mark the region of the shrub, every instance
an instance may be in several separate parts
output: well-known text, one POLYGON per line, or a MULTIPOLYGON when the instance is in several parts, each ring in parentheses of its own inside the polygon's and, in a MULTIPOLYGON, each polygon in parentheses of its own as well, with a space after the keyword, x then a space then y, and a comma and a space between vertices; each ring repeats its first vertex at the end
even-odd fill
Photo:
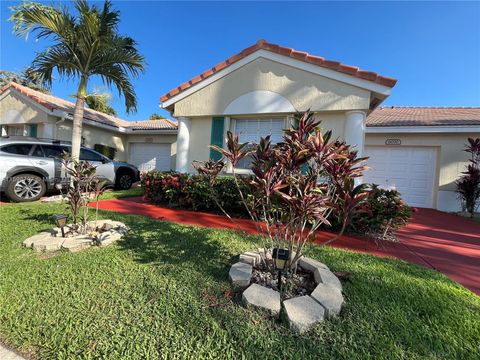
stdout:
POLYGON ((218 211, 213 194, 217 194, 217 198, 220 205, 229 211, 237 215, 244 215, 245 212, 236 186, 233 177, 229 176, 220 176, 212 187, 204 176, 192 175, 170 171, 166 172, 158 171, 150 171, 142 175, 141 183, 145 193, 144 198, 148 201, 167 204, 171 206, 176 206, 197 211, 218 211))
POLYGON ((362 233, 375 234, 383 238, 388 234, 406 224, 411 214, 411 208, 405 204, 401 198, 401 194, 395 189, 388 190, 380 188, 376 184, 367 185, 368 196, 366 201, 362 206, 362 211, 357 213, 351 224, 351 228, 356 232, 362 233))
POLYGON ((480 199, 480 138, 475 139, 471 138, 468 138, 468 143, 466 146, 464 151, 470 153, 469 163, 466 170, 461 178, 456 181, 457 191, 463 210, 468 212, 472 218, 474 213, 478 207, 480 199))
POLYGON ((95 144, 94 146, 94 150, 102 154, 112 160, 113 160, 116 154, 117 150, 117 149, 106 145, 100 144, 95 144))

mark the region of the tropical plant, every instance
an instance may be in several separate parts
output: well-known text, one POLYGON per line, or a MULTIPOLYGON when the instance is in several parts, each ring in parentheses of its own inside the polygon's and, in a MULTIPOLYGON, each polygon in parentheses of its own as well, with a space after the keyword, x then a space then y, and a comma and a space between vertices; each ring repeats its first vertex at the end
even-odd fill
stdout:
POLYGON ((105 182, 99 180, 96 174, 96 167, 87 161, 78 161, 72 158, 69 153, 64 153, 62 161, 62 166, 67 176, 68 181, 67 190, 65 196, 69 207, 72 220, 73 229, 78 232, 83 233, 87 232, 88 212, 89 211, 88 202, 94 197, 97 202, 97 207, 95 215, 95 220, 97 220, 98 212, 98 200, 105 187, 105 182))
MULTIPOLYGON (((364 167, 362 163, 365 158, 357 158, 357 152, 343 142, 331 141, 331 131, 323 134, 312 113, 308 111, 298 118, 298 124, 284 131, 283 142, 276 144, 272 144, 269 136, 262 138, 258 144, 240 143, 237 135, 227 132, 226 149, 213 145, 211 147, 222 154, 224 158, 230 162, 237 187, 246 210, 262 235, 266 248, 288 248, 290 255, 288 273, 295 272, 297 261, 302 254, 305 243, 315 238, 316 231, 323 225, 330 225, 328 218, 333 211, 341 221, 341 231, 324 244, 335 240, 342 234, 352 218, 368 196, 362 185, 355 185, 354 179, 361 176, 364 167), (235 168, 239 161, 248 156, 252 158, 251 168, 253 176, 243 177, 236 174, 235 168), (240 185, 244 181, 249 188, 250 197, 245 196, 240 185)), ((226 165, 224 159, 217 161, 197 162, 195 166, 199 173, 214 183, 226 165)))
POLYGON ((474 138, 468 138, 468 144, 465 145, 464 151, 470 154, 469 165, 468 163, 466 171, 462 172, 463 176, 456 181, 457 191, 463 210, 466 211, 473 217, 475 212, 479 205, 480 199, 480 138, 472 139, 474 138))
POLYGON ((130 80, 130 76, 137 77, 139 73, 144 71, 144 57, 137 51, 135 42, 132 38, 120 35, 118 29, 120 12, 116 10, 112 10, 110 1, 105 1, 101 9, 96 5, 89 6, 85 0, 77 0, 73 3, 77 13, 72 15, 67 7, 56 7, 33 2, 25 2, 20 5, 12 7, 13 13, 10 20, 14 22, 14 32, 19 36, 37 33, 37 39, 52 39, 53 43, 48 49, 36 55, 31 67, 33 72, 37 75, 43 84, 51 85, 54 69, 62 77, 78 79, 79 83, 76 95, 76 103, 73 116, 72 143, 72 159, 78 159, 80 150, 84 107, 88 83, 92 76, 99 76, 103 82, 109 85, 115 85, 119 93, 124 96, 127 113, 136 109, 136 97, 133 85, 130 80))
POLYGON ((85 97, 85 102, 90 109, 98 111, 109 115, 116 116, 117 114, 116 110, 112 107, 110 105, 111 94, 107 93, 99 94, 101 93, 93 92, 95 93, 89 94, 85 97))
POLYGON ((22 85, 41 92, 45 93, 49 93, 49 91, 42 83, 37 74, 33 72, 31 68, 27 68, 19 73, 12 72, 3 70, 0 70, 0 88, 12 82, 22 85))
POLYGON ((151 120, 156 120, 165 119, 165 117, 156 113, 154 113, 148 118, 151 120))

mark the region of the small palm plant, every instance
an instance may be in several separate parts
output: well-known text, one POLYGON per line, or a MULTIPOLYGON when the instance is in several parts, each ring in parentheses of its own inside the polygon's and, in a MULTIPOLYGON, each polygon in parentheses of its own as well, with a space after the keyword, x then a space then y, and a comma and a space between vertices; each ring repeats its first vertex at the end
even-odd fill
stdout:
POLYGON ((135 41, 129 37, 123 36, 118 33, 119 11, 112 10, 110 1, 105 1, 102 8, 95 5, 89 6, 85 0, 76 0, 73 5, 77 13, 72 15, 67 7, 56 7, 33 2, 25 2, 20 5, 11 8, 13 13, 10 20, 14 22, 14 32, 19 36, 26 36, 30 33, 37 33, 37 39, 51 39, 54 43, 44 51, 39 53, 32 62, 31 69, 46 86, 50 86, 53 78, 53 71, 56 70, 60 76, 79 81, 73 118, 72 141, 72 159, 78 159, 80 150, 83 114, 88 82, 94 76, 99 76, 106 85, 115 85, 119 93, 124 95, 127 112, 137 109, 136 95, 129 76, 137 77, 144 69, 144 58, 137 50, 135 41))

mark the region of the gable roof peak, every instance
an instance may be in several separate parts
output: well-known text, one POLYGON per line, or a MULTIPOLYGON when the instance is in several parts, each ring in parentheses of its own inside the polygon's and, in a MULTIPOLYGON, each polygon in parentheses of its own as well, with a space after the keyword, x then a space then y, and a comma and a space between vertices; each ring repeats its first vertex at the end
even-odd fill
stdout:
POLYGON ((160 97, 160 101, 164 102, 168 100, 226 68, 259 50, 264 50, 287 57, 324 68, 328 69, 358 78, 369 81, 391 88, 396 84, 397 80, 393 78, 380 75, 375 72, 363 70, 355 66, 347 65, 337 61, 328 60, 322 57, 309 54, 308 52, 300 51, 287 47, 271 43, 264 39, 259 39, 255 44, 246 48, 222 62, 207 70, 168 92, 160 97))

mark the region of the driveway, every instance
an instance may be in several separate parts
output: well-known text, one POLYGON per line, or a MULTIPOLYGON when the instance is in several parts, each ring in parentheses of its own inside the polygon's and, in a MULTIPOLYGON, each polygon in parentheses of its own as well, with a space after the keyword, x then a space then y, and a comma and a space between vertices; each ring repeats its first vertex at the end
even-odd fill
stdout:
MULTIPOLYGON (((480 296, 480 223, 472 220, 430 209, 418 209, 412 216, 408 225, 397 232, 398 243, 384 242, 378 247, 374 242, 356 236, 348 235, 343 236, 331 245, 335 247, 370 253, 379 256, 394 257, 442 272, 480 296)), ((146 216, 161 220, 193 225, 217 228, 226 228, 254 233, 256 229, 251 221, 244 219, 236 219, 235 225, 225 217, 213 214, 166 208, 147 203, 140 197, 99 201, 99 208, 101 209, 146 216)), ((326 232, 319 232, 316 242, 321 243, 331 238, 333 234, 326 232)), ((95 207, 94 202, 89 205, 95 207)))
POLYGON ((408 225, 397 232, 398 240, 411 252, 419 257, 431 267, 443 273, 480 295, 480 222, 431 209, 420 209, 412 217, 408 225))

